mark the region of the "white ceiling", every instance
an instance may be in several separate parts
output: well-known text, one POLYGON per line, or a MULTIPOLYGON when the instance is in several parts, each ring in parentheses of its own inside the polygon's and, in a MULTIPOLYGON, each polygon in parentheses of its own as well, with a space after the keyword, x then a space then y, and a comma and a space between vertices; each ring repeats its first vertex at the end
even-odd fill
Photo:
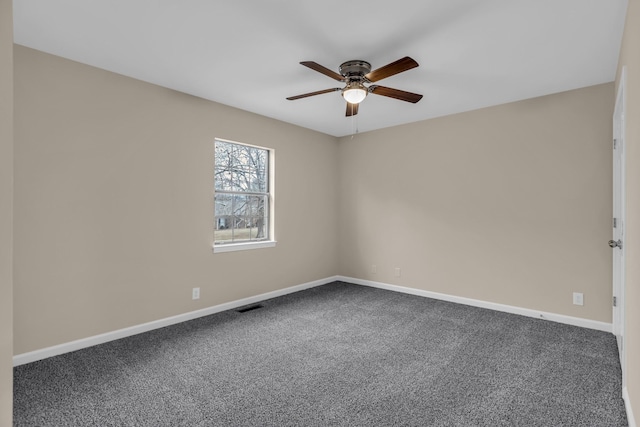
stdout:
POLYGON ((14 0, 14 30, 16 43, 152 83, 332 135, 342 136, 509 102, 607 82, 614 80, 628 0, 325 0, 319 1, 279 0, 14 0), (367 96, 354 118, 345 118, 345 102, 338 91, 289 102, 285 97, 342 85, 328 77, 300 65, 299 61, 314 61, 337 72, 342 61, 363 58, 377 68, 405 56, 412 56, 421 66, 377 83, 425 95, 417 105, 375 95, 367 96))

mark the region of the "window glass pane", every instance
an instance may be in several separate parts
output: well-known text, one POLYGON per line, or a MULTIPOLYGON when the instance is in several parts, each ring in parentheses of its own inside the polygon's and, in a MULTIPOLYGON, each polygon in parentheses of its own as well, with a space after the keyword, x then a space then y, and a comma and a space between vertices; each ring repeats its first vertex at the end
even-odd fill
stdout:
POLYGON ((219 218, 231 215, 232 213, 232 202, 233 196, 228 194, 216 194, 215 199, 215 217, 219 218))
POLYGON ((268 152, 265 150, 258 150, 254 155, 255 161, 254 174, 251 191, 258 192, 267 192, 268 190, 267 184, 268 184, 267 166, 268 164, 268 152))
POLYGON ((255 240, 264 240, 268 239, 268 221, 265 217, 262 221, 257 223, 255 240))
POLYGON ((232 241, 233 232, 232 201, 232 196, 225 194, 217 194, 215 198, 215 219, 216 219, 214 236, 215 242, 219 242, 232 241))
POLYGON ((230 190, 232 186, 233 157, 234 158, 231 144, 219 141, 216 141, 215 148, 215 176, 214 178, 216 190, 230 190))
POLYGON ((267 196, 251 196, 250 204, 251 208, 250 210, 252 215, 251 222, 252 231, 251 236, 252 240, 262 240, 268 238, 267 229, 268 231, 268 221, 267 217, 268 209, 267 203, 268 199, 267 196))

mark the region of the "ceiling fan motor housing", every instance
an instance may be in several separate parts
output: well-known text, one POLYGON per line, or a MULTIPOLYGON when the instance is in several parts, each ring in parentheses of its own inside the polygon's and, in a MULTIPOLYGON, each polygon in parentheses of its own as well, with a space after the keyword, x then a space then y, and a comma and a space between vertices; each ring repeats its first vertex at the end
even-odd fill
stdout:
POLYGON ((339 68, 340 74, 344 77, 347 82, 354 81, 361 81, 365 80, 363 77, 371 71, 371 64, 365 61, 361 60, 352 60, 342 63, 339 68))

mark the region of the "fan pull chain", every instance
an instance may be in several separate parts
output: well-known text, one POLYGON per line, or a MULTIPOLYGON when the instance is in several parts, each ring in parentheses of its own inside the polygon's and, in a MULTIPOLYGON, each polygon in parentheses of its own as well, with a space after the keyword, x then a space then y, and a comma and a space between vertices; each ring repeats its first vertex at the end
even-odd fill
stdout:
POLYGON ((359 131, 358 126, 357 115, 353 115, 351 116, 352 122, 352 132, 351 139, 353 139, 356 134, 358 134, 359 131))

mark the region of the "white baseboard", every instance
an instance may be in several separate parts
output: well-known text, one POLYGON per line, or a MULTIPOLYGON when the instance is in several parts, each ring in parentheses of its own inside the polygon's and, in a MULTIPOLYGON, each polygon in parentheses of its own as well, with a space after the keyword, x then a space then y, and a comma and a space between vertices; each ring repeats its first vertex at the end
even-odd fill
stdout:
POLYGON ((546 312, 501 304, 468 298, 439 293, 378 282, 342 276, 338 276, 337 280, 360 285, 378 288, 451 302, 515 314, 557 322, 612 333, 612 324, 603 322, 580 318, 546 312))
POLYGON ((627 387, 624 387, 622 392, 622 396, 625 403, 626 413, 628 421, 628 426, 631 427, 637 427, 633 413, 630 400, 629 397, 627 387))
POLYGON ((13 365, 18 366, 62 354, 134 335, 202 317, 258 302, 326 284, 340 279, 336 276, 326 278, 298 285, 222 304, 142 324, 65 343, 13 356, 13 365))
POLYGON ((340 281, 441 300, 537 318, 608 332, 612 332, 612 325, 608 323, 550 313, 456 296, 366 280, 343 276, 334 276, 314 281, 210 307, 138 325, 41 349, 13 356, 13 365, 17 366, 119 339, 224 311, 265 300, 330 283, 334 281, 340 281))

